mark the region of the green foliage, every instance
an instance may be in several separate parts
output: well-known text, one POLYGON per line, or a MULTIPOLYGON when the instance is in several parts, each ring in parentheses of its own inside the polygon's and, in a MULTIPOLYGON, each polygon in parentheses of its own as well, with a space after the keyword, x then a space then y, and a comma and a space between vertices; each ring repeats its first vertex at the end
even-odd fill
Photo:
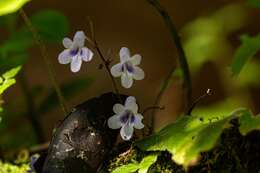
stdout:
POLYGON ((248 3, 253 7, 260 8, 260 0, 248 0, 248 3))
POLYGON ((43 10, 45 11, 41 11, 32 16, 31 19, 33 25, 38 31, 42 39, 49 42, 59 42, 68 34, 69 28, 69 23, 67 18, 61 13, 57 11, 53 10, 43 10))
POLYGON ((212 13, 207 16, 200 17, 192 21, 185 26, 182 31, 182 35, 184 48, 186 53, 191 71, 195 71, 199 70, 202 65, 207 61, 216 62, 228 52, 231 45, 227 38, 229 34, 236 31, 240 28, 245 25, 246 17, 247 19, 246 11, 245 7, 238 3, 233 3, 222 8, 212 13))
MULTIPOLYGON (((172 159, 178 164, 182 164, 185 168, 198 159, 201 152, 208 151, 214 147, 221 134, 225 128, 227 128, 231 119, 238 117, 241 124, 248 124, 248 126, 254 125, 251 128, 259 128, 260 124, 260 121, 256 122, 256 124, 252 124, 253 121, 249 121, 251 114, 246 114, 244 109, 240 109, 234 112, 221 116, 214 115, 187 116, 181 117, 176 123, 170 124, 154 135, 136 143, 137 146, 146 151, 163 151, 168 150, 172 155, 172 159)), ((250 132, 248 130, 242 132, 250 132)), ((243 130, 246 128, 242 128, 243 130)))
POLYGON ((231 66, 233 76, 234 75, 238 75, 244 66, 250 58, 251 58, 259 51, 260 47, 260 35, 258 35, 254 37, 250 37, 246 35, 245 35, 241 37, 242 43, 242 44, 237 50, 235 54, 235 56, 231 66))
MULTIPOLYGON (((24 64, 28 58, 27 51, 33 44, 34 40, 31 33, 26 26, 22 26, 21 28, 16 31, 11 32, 11 34, 7 40, 0 46, 0 71, 8 69, 20 65, 24 64)), ((62 13, 52 10, 43 10, 33 15, 31 18, 32 23, 39 33, 41 38, 45 41, 51 43, 61 41, 68 33, 69 27, 68 20, 62 13)), ((11 26, 7 28, 10 30, 14 27, 13 24, 10 24, 11 26)), ((13 16, 10 20, 13 20, 13 16)), ((13 21, 10 22, 13 23, 13 21)))
POLYGON ((149 168, 152 164, 156 162, 158 155, 154 154, 153 155, 149 155, 143 158, 143 160, 139 163, 130 163, 126 165, 123 165, 119 167, 112 171, 112 173, 133 173, 137 171, 138 169, 138 173, 147 173, 149 168))
POLYGON ((239 120, 240 120, 240 125, 239 129, 241 134, 244 135, 245 135, 254 130, 260 130, 260 115, 255 116, 248 110, 244 110, 246 111, 243 111, 241 116, 239 120))
POLYGON ((0 161, 0 173, 28 173, 26 172, 30 169, 29 168, 28 164, 24 164, 17 166, 18 165, 14 165, 10 163, 4 163, 0 161))
POLYGON ((31 0, 1 0, 0 3, 0 16, 15 12, 21 8, 24 4, 30 1, 31 0))
POLYGON ((22 66, 18 66, 18 67, 12 69, 3 74, 1 78, 0 76, 0 95, 8 88, 14 84, 15 84, 16 80, 14 78, 16 74, 20 71, 21 67, 22 66))

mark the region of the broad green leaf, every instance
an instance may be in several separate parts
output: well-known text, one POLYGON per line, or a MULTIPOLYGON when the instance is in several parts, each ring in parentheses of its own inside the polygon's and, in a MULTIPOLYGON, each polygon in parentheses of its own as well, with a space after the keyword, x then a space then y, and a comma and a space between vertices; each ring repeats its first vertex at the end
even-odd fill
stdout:
POLYGON ((112 173, 135 173, 139 168, 139 167, 138 163, 129 163, 131 164, 124 165, 119 167, 112 171, 112 173))
POLYGON ((157 159, 158 155, 154 154, 155 155, 149 155, 144 158, 143 159, 140 164, 139 167, 138 173, 147 173, 151 165, 155 163, 157 159))
POLYGON ((253 7, 260 8, 260 0, 248 0, 248 3, 253 7))
POLYGON ((31 0, 1 0, 0 3, 0 16, 15 12, 19 10, 24 4, 30 1, 31 0))
POLYGON ((31 18, 32 23, 34 26, 38 31, 42 39, 52 42, 59 42, 68 34, 69 28, 69 23, 67 18, 66 17, 66 16, 59 12, 54 10, 43 10, 45 11, 41 11, 33 15, 31 18))
POLYGON ((18 67, 12 69, 3 74, 2 77, 3 81, 0 86, 0 95, 8 88, 14 84, 15 84, 16 80, 14 78, 16 74, 20 71, 21 67, 22 66, 18 66, 18 67))
POLYGON ((211 115, 189 116, 184 116, 182 117, 174 123, 167 126, 157 133, 147 138, 137 142, 136 145, 142 149, 146 151, 163 151, 168 150, 172 155, 172 159, 178 164, 182 164, 185 168, 198 159, 201 152, 207 151, 213 148, 215 145, 223 130, 223 129, 227 128, 231 119, 241 116, 241 112, 242 112, 246 109, 241 109, 231 112, 225 115, 211 115))
POLYGON ((253 115, 249 110, 244 110, 239 120, 240 125, 239 129, 241 134, 244 135, 245 135, 254 130, 260 130, 260 115, 254 116, 253 115))
POLYGON ((236 50, 235 54, 234 59, 231 65, 232 74, 236 76, 237 74, 238 76, 240 72, 244 66, 249 60, 251 58, 259 51, 260 47, 260 35, 254 36, 256 37, 250 37, 246 35, 245 35, 241 37, 242 43, 240 47, 236 50))
MULTIPOLYGON (((61 85, 61 90, 65 98, 69 98, 76 95, 77 93, 82 92, 89 87, 93 80, 90 78, 79 78, 81 79, 76 79, 68 82, 61 85)), ((43 100, 39 107, 38 111, 41 113, 45 113, 56 107, 59 104, 58 99, 56 93, 54 89, 52 89, 49 93, 47 97, 43 100)))

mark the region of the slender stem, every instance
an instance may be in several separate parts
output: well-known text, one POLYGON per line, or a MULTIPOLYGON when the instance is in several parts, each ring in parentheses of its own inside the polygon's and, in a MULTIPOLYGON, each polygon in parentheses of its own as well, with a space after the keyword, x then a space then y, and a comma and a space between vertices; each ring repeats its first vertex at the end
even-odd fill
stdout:
POLYGON ((205 93, 195 100, 195 101, 190 107, 188 110, 187 115, 191 115, 192 111, 198 103, 206 97, 212 95, 212 90, 211 89, 207 89, 207 91, 205 93))
POLYGON ((39 143, 44 142, 44 138, 43 129, 41 128, 41 124, 37 118, 37 113, 35 107, 35 105, 32 94, 31 95, 30 89, 28 85, 28 83, 23 71, 21 71, 21 73, 19 75, 19 80, 21 85, 21 89, 22 89, 26 100, 27 108, 27 115, 29 119, 30 120, 35 133, 36 133, 37 140, 39 143))
POLYGON ((107 72, 109 75, 112 82, 113 87, 117 96, 118 96, 119 101, 122 103, 122 100, 119 93, 119 90, 114 79, 114 78, 111 73, 109 67, 109 65, 101 51, 96 40, 94 40, 94 45, 96 46, 94 46, 98 53, 100 58, 101 58, 101 60, 107 71, 107 72))
POLYGON ((111 80, 113 87, 118 98, 121 103, 122 103, 122 100, 120 96, 119 90, 117 86, 116 82, 110 71, 109 64, 109 63, 106 59, 101 50, 97 42, 95 35, 94 29, 94 25, 91 19, 89 18, 88 17, 88 21, 90 25, 90 29, 92 37, 92 39, 91 39, 88 37, 86 37, 87 41, 95 48, 98 53, 99 56, 101 60, 103 65, 104 65, 111 80))
MULTIPOLYGON (((171 36, 173 40, 175 43, 179 56, 179 61, 183 74, 184 77, 183 88, 187 91, 185 92, 186 96, 185 113, 187 112, 189 107, 190 107, 192 99, 192 84, 190 76, 189 68, 184 50, 182 46, 181 41, 176 28, 171 18, 167 12, 161 5, 158 0, 147 0, 157 11, 162 17, 165 23, 171 34, 171 36)), ((160 95, 164 92, 164 90, 159 92, 161 93, 157 94, 160 95)), ((157 99, 161 97, 159 95, 157 99)), ((167 82, 168 81, 164 82, 167 83, 167 82)))
POLYGON ((20 9, 20 14, 22 17, 24 21, 32 33, 36 43, 39 46, 40 50, 41 53, 47 67, 47 68, 49 75, 51 81, 54 87, 58 97, 61 108, 65 115, 69 114, 68 113, 68 111, 66 107, 65 100, 62 94, 56 79, 56 75, 55 74, 54 69, 50 60, 48 57, 47 49, 46 48, 37 31, 32 24, 30 20, 27 15, 23 9, 20 9))

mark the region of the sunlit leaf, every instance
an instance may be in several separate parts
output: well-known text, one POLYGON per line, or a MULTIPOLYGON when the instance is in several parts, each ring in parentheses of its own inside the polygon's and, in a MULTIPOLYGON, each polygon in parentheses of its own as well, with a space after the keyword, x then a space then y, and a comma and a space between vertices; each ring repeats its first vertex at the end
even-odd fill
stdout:
POLYGON ((129 173, 133 173, 136 172, 139 168, 138 163, 129 163, 131 164, 124 165, 119 167, 112 171, 112 173, 127 173, 125 172, 129 173))
MULTIPOLYGON (((93 80, 89 78, 79 78, 81 79, 76 79, 68 82, 61 85, 61 90, 65 98, 69 98, 76 95, 76 94, 80 92, 84 92, 84 89, 86 89, 89 87, 93 80)), ((58 99, 56 93, 54 89, 52 89, 49 93, 47 97, 43 100, 39 107, 38 111, 41 113, 45 113, 49 111, 59 105, 58 99)))
MULTIPOLYGON (((176 122, 167 126, 157 133, 151 136, 136 143, 137 146, 144 150, 149 151, 163 151, 168 150, 172 154, 172 158, 176 163, 181 164, 186 167, 193 163, 198 159, 201 152, 208 151, 214 147, 223 130, 228 127, 229 121, 234 118, 239 117, 243 115, 244 108, 240 108, 225 115, 209 115, 189 116, 183 116, 176 122)), ((254 126, 255 129, 259 126, 254 126)), ((244 121, 243 119, 239 121, 244 121)))
POLYGON ((31 20, 34 26, 38 31, 42 39, 53 42, 57 41, 58 42, 62 40, 68 33, 69 29, 69 24, 68 20, 65 15, 60 12, 53 10, 43 10, 45 11, 41 11, 35 14, 31 17, 31 20))
POLYGON ((8 88, 14 84, 15 84, 16 80, 14 78, 16 74, 20 71, 21 67, 22 66, 18 66, 18 67, 12 69, 3 74, 2 77, 3 81, 0 86, 0 95, 8 88))
POLYGON ((231 65, 232 73, 234 75, 238 75, 244 66, 249 60, 251 58, 259 51, 260 47, 260 35, 258 35, 254 37, 250 37, 246 35, 245 35, 241 37, 242 43, 240 47, 236 50, 235 54, 234 59, 231 65))
POLYGON ((131 163, 124 165, 118 167, 111 172, 114 173, 133 173, 137 171, 139 172, 137 173, 147 173, 151 165, 156 162, 158 155, 154 154, 146 156, 145 156, 140 163, 131 163))
POLYGON ((139 168, 138 173, 147 173, 151 165, 155 163, 157 159, 158 155, 154 154, 155 155, 149 155, 145 157, 144 157, 139 166, 139 168))
POLYGON ((21 8, 24 4, 30 1, 31 0, 1 0, 0 3, 0 16, 15 12, 21 8))
POLYGON ((255 116, 248 110, 244 110, 246 111, 243 111, 241 116, 239 120, 240 125, 239 129, 242 135, 245 135, 254 130, 260 130, 260 117, 259 115, 255 116))
POLYGON ((260 8, 260 0, 248 0, 248 3, 253 7, 260 8))

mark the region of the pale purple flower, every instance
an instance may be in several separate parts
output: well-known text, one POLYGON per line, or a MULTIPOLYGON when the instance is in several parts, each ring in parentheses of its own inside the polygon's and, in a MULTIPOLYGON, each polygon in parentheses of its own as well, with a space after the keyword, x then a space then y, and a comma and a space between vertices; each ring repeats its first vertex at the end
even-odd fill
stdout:
POLYGON ((93 53, 91 50, 84 46, 86 37, 83 31, 77 31, 75 35, 74 34, 73 42, 72 40, 68 38, 64 38, 63 40, 63 44, 66 49, 62 52, 59 55, 58 60, 60 64, 70 64, 71 71, 74 72, 74 73, 79 71, 81 67, 82 63, 82 61, 88 62, 92 60, 94 54, 93 53))
POLYGON ((121 82, 122 86, 126 88, 130 88, 132 86, 133 82, 133 80, 140 80, 144 79, 145 75, 143 70, 139 67, 136 65, 139 65, 141 62, 141 55, 137 54, 136 54, 131 57, 129 49, 125 47, 122 47, 119 54, 120 56, 120 63, 116 64, 117 65, 112 66, 111 70, 111 74, 115 77, 120 77, 121 75, 121 82))
POLYGON ((130 140, 133 134, 134 128, 139 129, 145 128, 142 122, 143 116, 139 113, 138 112, 138 106, 136 103, 136 99, 133 97, 131 96, 127 98, 125 102, 125 105, 120 104, 116 104, 113 106, 113 110, 115 114, 116 115, 114 115, 108 119, 108 124, 109 128, 113 129, 117 129, 121 128, 120 133, 121 136, 123 140, 130 140))

